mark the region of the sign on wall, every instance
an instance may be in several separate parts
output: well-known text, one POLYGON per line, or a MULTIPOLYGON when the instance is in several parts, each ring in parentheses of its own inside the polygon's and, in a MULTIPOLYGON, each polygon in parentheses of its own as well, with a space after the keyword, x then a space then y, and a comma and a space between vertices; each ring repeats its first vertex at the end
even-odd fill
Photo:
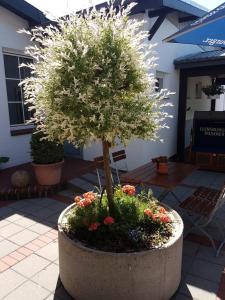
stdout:
POLYGON ((221 154, 225 153, 225 112, 195 112, 194 116, 193 133, 193 142, 192 151, 201 152, 217 153, 221 153, 221 154))

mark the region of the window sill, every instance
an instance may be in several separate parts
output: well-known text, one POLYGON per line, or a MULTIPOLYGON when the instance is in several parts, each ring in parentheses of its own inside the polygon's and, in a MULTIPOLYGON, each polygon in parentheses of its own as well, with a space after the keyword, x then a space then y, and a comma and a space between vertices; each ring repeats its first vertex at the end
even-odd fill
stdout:
POLYGON ((12 136, 16 136, 30 134, 32 133, 34 128, 30 128, 14 129, 12 127, 10 131, 11 135, 12 136))

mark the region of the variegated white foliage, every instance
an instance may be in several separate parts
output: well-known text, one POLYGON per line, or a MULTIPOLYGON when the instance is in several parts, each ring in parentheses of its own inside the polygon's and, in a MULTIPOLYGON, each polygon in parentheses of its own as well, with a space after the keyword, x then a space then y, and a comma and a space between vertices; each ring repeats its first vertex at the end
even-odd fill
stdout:
POLYGON ((93 9, 84 16, 73 14, 69 19, 59 20, 57 26, 50 25, 45 28, 38 27, 27 33, 31 35, 31 39, 36 44, 27 49, 27 53, 34 58, 34 64, 29 66, 32 70, 32 77, 24 80, 23 84, 25 92, 26 101, 35 112, 33 120, 37 125, 37 129, 44 132, 49 140, 57 140, 62 143, 66 140, 77 146, 88 144, 93 141, 103 139, 113 144, 118 137, 125 145, 131 138, 157 139, 159 130, 165 126, 165 120, 168 116, 163 107, 170 105, 164 101, 171 94, 166 90, 156 92, 155 87, 156 79, 150 74, 156 65, 156 60, 152 45, 146 42, 148 33, 143 31, 143 22, 137 20, 128 16, 135 3, 115 11, 112 1, 109 10, 97 11, 93 9))

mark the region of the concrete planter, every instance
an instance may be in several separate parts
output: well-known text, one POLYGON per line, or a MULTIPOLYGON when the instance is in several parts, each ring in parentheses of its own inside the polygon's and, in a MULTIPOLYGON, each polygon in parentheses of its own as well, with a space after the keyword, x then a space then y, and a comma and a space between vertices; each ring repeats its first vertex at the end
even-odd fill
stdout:
POLYGON ((62 283, 69 294, 77 300, 153 300, 168 300, 176 291, 179 285, 181 277, 182 248, 183 242, 183 223, 180 217, 175 211, 171 210, 171 217, 174 221, 174 234, 168 242, 162 248, 147 251, 132 253, 113 253, 94 250, 86 247, 79 242, 75 242, 68 238, 63 231, 61 226, 66 220, 65 215, 71 208, 74 204, 63 211, 59 218, 58 226, 59 244, 59 262, 60 276, 62 283))

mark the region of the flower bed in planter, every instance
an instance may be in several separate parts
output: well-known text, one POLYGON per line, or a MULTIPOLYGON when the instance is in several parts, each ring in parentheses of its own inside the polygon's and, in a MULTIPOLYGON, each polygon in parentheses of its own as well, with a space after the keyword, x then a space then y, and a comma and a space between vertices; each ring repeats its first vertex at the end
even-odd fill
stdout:
MULTIPOLYGON (((123 235, 122 221, 115 218, 102 216, 95 222, 90 222, 86 214, 83 219, 83 223, 80 228, 86 227, 86 235, 83 230, 83 238, 80 233, 78 240, 75 232, 71 232, 71 219, 75 210, 83 209, 84 211, 92 206, 92 212, 96 202, 85 194, 84 198, 76 198, 77 203, 70 206, 62 213, 59 219, 59 257, 60 277, 65 288, 71 296, 78 300, 95 299, 145 300, 153 299, 157 300, 168 299, 174 294, 179 285, 181 276, 182 244, 183 223, 179 215, 168 207, 153 201, 156 206, 151 208, 147 208, 143 205, 143 219, 148 225, 148 222, 157 223, 163 227, 163 223, 167 224, 168 228, 167 235, 163 230, 161 236, 157 240, 153 233, 153 239, 147 237, 145 246, 138 239, 138 232, 131 228, 127 236, 132 240, 129 244, 124 234, 125 241, 123 244, 119 236, 116 240, 113 234, 109 234, 110 230, 114 231, 113 227, 120 226, 121 230, 117 233, 123 235), (99 244, 97 231, 107 232, 109 239, 103 234, 102 237, 103 243, 99 244), (92 233, 95 238, 96 244, 90 237, 92 233), (120 244, 117 248, 115 241, 120 244), (109 244, 104 246, 104 241, 109 244), (157 213, 159 209, 163 213, 157 213), (70 224, 68 228, 68 221, 70 224), (111 237, 111 244, 109 241, 111 237), (94 250, 94 243, 96 246, 94 250)), ((124 195, 123 201, 130 199, 130 205, 132 208, 132 201, 138 201, 137 196, 131 195, 124 195)), ((78 222, 82 220, 79 212, 74 220, 78 222)), ((115 193, 122 193, 119 187, 115 193)), ((146 235, 146 230, 142 230, 143 235, 146 235)), ((140 221, 140 227, 145 225, 140 221)), ((79 233, 79 225, 76 229, 79 233)))

